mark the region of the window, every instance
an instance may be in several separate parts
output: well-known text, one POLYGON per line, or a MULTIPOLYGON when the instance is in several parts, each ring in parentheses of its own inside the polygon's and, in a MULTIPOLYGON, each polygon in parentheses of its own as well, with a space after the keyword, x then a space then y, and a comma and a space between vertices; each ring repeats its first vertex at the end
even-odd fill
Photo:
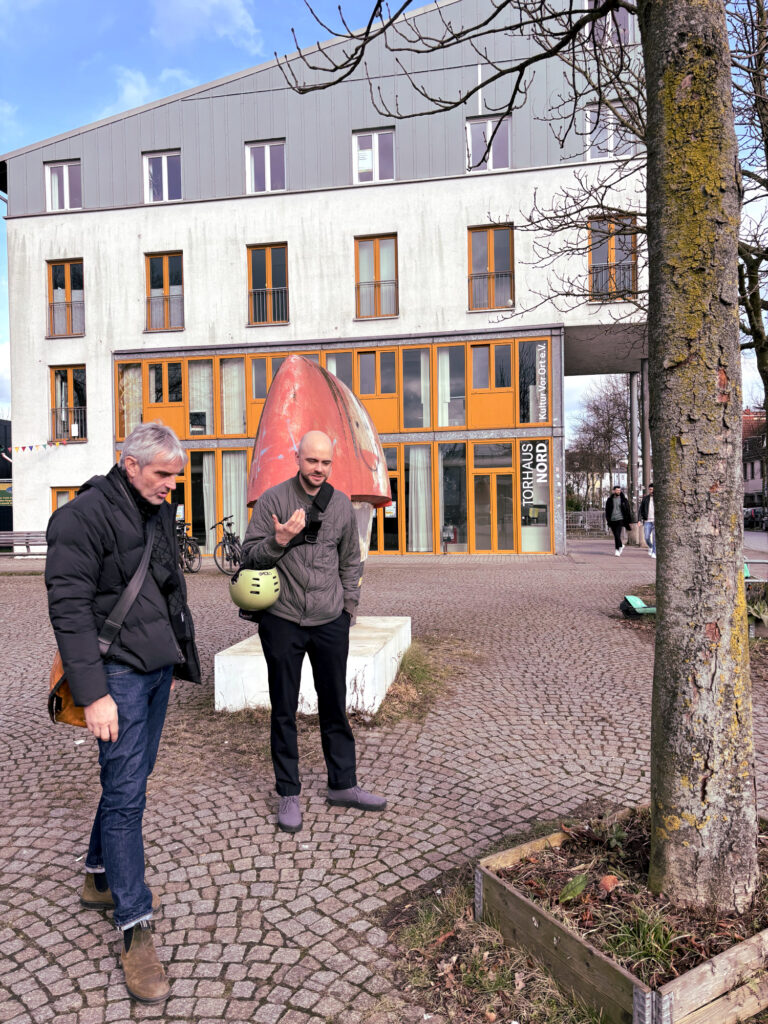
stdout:
POLYGON ((174 201, 182 199, 181 182, 181 158, 179 150, 171 152, 144 154, 144 163, 145 202, 150 203, 174 201))
MULTIPOLYGON (((605 44, 614 45, 633 43, 632 20, 629 11, 620 7, 609 13, 607 17, 593 23, 592 27, 594 42, 599 45, 605 44)), ((602 0, 590 0, 590 10, 601 6, 602 0)))
POLYGON ((511 345, 507 343, 471 346, 472 374, 472 390, 507 389, 512 387, 511 345), (494 372, 491 380, 491 368, 494 372))
POLYGON ((137 426, 142 422, 143 399, 142 370, 141 363, 123 363, 117 365, 117 382, 118 438, 125 438, 137 426))
POLYGON ((351 390, 353 390, 353 360, 351 351, 342 351, 344 352, 327 353, 325 356, 325 365, 326 369, 340 380, 351 390))
POLYGON ((549 407, 549 346, 547 338, 518 342, 517 350, 518 356, 518 422, 522 424, 533 423, 548 423, 550 418, 549 407))
POLYGON ((52 510, 54 511, 62 507, 74 498, 78 492, 79 487, 54 487, 52 490, 52 510))
POLYGON ((248 247, 249 300, 248 304, 250 325, 288 322, 289 316, 287 276, 287 246, 283 244, 276 245, 248 247))
POLYGON ((432 475, 431 462, 432 452, 431 445, 405 445, 403 479, 406 508, 406 551, 411 552, 431 552, 433 548, 432 523, 432 475))
POLYGON ((461 426, 465 425, 466 413, 465 397, 466 391, 465 368, 465 350, 463 346, 438 346, 437 351, 437 427, 461 426))
POLYGON ((251 194, 282 190, 286 189, 285 162, 285 140, 277 140, 269 142, 257 143, 246 145, 246 184, 247 192, 251 194))
POLYGON ((504 227, 474 228, 469 230, 469 310, 476 310, 512 307, 514 302, 513 259, 513 235, 511 226, 504 227))
POLYGON ((356 318, 364 318, 394 316, 398 315, 397 244, 396 236, 355 239, 356 285, 356 318))
POLYGON ((386 350, 382 351, 375 350, 358 352, 359 395, 366 396, 396 394, 397 390, 396 371, 396 354, 394 350, 386 350))
POLYGON ((491 119, 467 121, 467 143, 468 165, 467 169, 471 172, 491 170, 508 169, 512 166, 511 141, 511 122, 509 118, 491 119), (486 152, 489 142, 491 143, 489 152, 486 152))
POLYGON ((190 359, 187 365, 189 405, 189 416, 188 427, 190 436, 210 435, 215 432, 214 419, 214 404, 213 361, 209 359, 190 359))
POLYGON ((82 209, 81 167, 80 160, 45 165, 47 205, 48 212, 78 209, 82 209))
POLYGON ((180 329, 184 328, 184 317, 182 253, 171 253, 170 254, 146 256, 147 291, 147 331, 158 330, 180 329))
POLYGON ((403 427, 408 428, 426 428, 431 425, 430 406, 430 350, 426 348, 406 348, 402 352, 403 368, 403 427))
POLYGON ((353 170, 355 183, 375 182, 393 180, 395 176, 394 163, 394 132, 389 130, 356 134, 353 137, 353 170))
POLYGON ((162 405, 183 403, 182 362, 172 361, 165 362, 149 363, 148 368, 149 396, 149 403, 162 405))
POLYGON ((634 222, 630 217, 622 221, 612 222, 600 220, 590 221, 590 240, 589 244, 590 270, 589 292, 592 300, 607 301, 631 298, 637 295, 637 261, 634 222))
POLYGON ((51 383, 53 402, 50 436, 50 441, 83 441, 87 439, 86 396, 86 371, 84 366, 51 368, 51 383))
POLYGON ((48 337, 80 335, 84 333, 84 307, 83 264, 82 259, 48 263, 48 284, 49 300, 48 337))
POLYGON ((598 159, 611 156, 622 157, 635 155, 635 139, 631 132, 620 123, 619 117, 605 105, 593 105, 587 108, 587 122, 586 129, 589 142, 588 149, 588 159, 598 159))
POLYGON ((220 364, 221 434, 246 434, 245 369, 244 359, 240 358, 221 358, 220 364))

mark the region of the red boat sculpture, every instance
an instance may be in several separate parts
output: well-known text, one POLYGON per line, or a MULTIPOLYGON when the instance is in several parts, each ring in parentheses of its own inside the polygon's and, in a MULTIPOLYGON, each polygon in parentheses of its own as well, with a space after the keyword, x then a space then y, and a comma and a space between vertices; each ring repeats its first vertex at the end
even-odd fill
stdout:
POLYGON ((342 381, 322 367, 302 356, 292 355, 286 358, 272 381, 264 406, 255 439, 248 486, 247 503, 251 507, 268 488, 296 473, 294 454, 301 438, 308 430, 322 430, 334 441, 333 466, 329 482, 355 502, 364 502, 378 508, 391 504, 391 493, 385 456, 376 430, 367 412, 359 400, 342 381))

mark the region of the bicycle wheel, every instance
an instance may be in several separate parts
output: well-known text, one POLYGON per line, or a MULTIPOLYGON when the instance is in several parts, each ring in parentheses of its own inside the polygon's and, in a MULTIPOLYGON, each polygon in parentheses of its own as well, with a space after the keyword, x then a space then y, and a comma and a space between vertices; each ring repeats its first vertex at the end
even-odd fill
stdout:
POLYGON ((187 538, 185 545, 184 557, 187 570, 192 573, 198 572, 201 567, 202 561, 201 553, 197 541, 193 538, 187 538))
POLYGON ((227 541, 219 541, 214 550, 214 560, 216 565, 220 571, 229 576, 233 576, 239 567, 239 563, 233 556, 227 541))

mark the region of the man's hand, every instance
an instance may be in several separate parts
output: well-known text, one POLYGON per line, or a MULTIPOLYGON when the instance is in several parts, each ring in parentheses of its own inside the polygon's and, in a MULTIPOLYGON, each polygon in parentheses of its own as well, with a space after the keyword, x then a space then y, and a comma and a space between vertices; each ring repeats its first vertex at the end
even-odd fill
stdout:
POLYGON ((88 705, 84 710, 86 725, 90 732, 98 739, 106 741, 115 741, 118 737, 118 708, 112 696, 108 694, 88 705))
POLYGON ((275 514, 271 514, 275 528, 275 539, 278 544, 284 547, 288 545, 292 539, 300 533, 304 528, 306 524, 306 516, 303 509, 297 509, 285 523, 281 524, 275 514))

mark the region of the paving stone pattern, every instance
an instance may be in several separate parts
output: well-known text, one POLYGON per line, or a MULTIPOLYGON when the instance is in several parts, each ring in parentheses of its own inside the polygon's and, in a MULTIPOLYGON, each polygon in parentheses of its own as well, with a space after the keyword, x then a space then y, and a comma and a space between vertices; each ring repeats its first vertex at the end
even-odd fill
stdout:
MULTIPOLYGON (((360 782, 388 796, 389 810, 376 815, 326 806, 323 763, 315 730, 302 740, 304 831, 292 837, 276 830, 272 769, 263 748, 244 747, 229 719, 213 712, 213 654, 249 634, 228 602, 226 579, 209 566, 188 581, 206 675, 203 685, 180 684, 174 694, 145 813, 147 879, 163 898, 155 933, 173 985, 165 1007, 141 1007, 128 999, 117 962, 118 938, 107 915, 78 907, 84 852, 99 792, 95 742, 84 732, 48 723, 44 691, 55 644, 47 620, 43 580, 24 561, 5 559, 0 564, 0 599, 5 610, 0 748, 4 752, 0 804, 0 1024, 93 1024, 132 1021, 378 1024, 424 1020, 424 1008, 404 1000, 393 973, 394 952, 376 918, 381 908, 476 854, 526 821, 553 818, 598 797, 630 803, 647 799, 652 650, 647 634, 622 627, 617 607, 624 592, 653 578, 655 564, 638 548, 615 560, 611 541, 602 539, 572 543, 569 557, 387 557, 371 561, 366 569, 361 613, 412 615, 414 637, 441 638, 459 654, 448 693, 423 723, 357 731, 360 782)), ((756 692, 757 752, 766 749, 766 693, 756 692)))

